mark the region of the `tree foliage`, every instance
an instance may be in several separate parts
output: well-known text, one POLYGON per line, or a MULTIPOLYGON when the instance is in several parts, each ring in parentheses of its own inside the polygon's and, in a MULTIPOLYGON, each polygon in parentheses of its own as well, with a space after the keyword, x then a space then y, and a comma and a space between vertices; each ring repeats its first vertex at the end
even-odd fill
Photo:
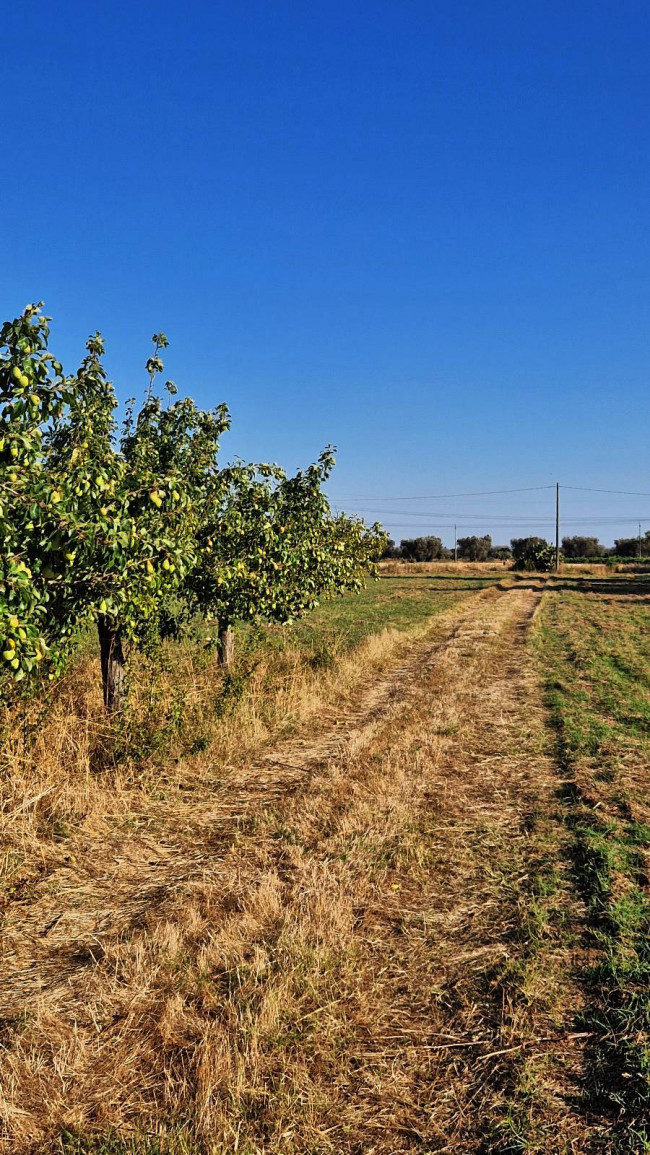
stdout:
POLYGON ((602 545, 597 537, 587 536, 575 535, 562 538, 562 553, 567 558, 592 558, 606 555, 606 548, 602 545))
POLYGON ((490 548, 488 556, 488 560, 497 560, 506 561, 512 559, 512 551, 510 547, 505 545, 495 545, 490 548))
POLYGON ((202 614, 216 618, 222 629, 238 621, 288 622, 317 605, 320 599, 360 588, 385 547, 386 537, 378 525, 367 527, 361 520, 332 514, 322 487, 335 463, 331 447, 322 453, 317 463, 289 478, 278 466, 236 465, 215 476, 199 534, 198 563, 191 572, 186 583, 187 594, 202 614))
POLYGON ((638 537, 617 539, 614 544, 614 548, 613 552, 616 556, 633 558, 650 556, 650 530, 646 530, 640 541, 638 537))
POLYGON ((408 561, 426 562, 440 559, 448 555, 440 538, 435 536, 422 536, 411 539, 402 539, 400 549, 400 556, 408 561))
POLYGON ((492 540, 490 535, 480 536, 475 536, 459 537, 457 543, 459 558, 470 561, 484 561, 488 559, 492 545, 492 540))
POLYGON ((510 540, 514 562, 514 569, 541 572, 549 572, 555 567, 555 548, 544 539, 536 536, 510 540))
POLYGON ((5 323, 0 331, 0 636, 2 640, 2 669, 16 684, 35 672, 46 658, 52 671, 59 664, 68 639, 65 630, 55 629, 51 612, 54 583, 64 581, 68 562, 64 550, 59 550, 56 536, 59 524, 67 525, 67 515, 62 506, 63 495, 48 466, 45 444, 49 432, 73 393, 60 365, 48 351, 49 319, 42 314, 40 306, 30 306, 15 321, 5 323))
POLYGON ((115 423, 116 398, 101 361, 104 348, 101 336, 96 334, 87 342, 87 355, 75 376, 69 380, 67 401, 58 409, 44 442, 48 476, 54 480, 59 497, 58 518, 48 542, 54 565, 48 613, 51 631, 72 638, 81 620, 96 619, 100 639, 105 701, 109 709, 118 708, 126 646, 141 644, 171 593, 178 589, 197 560, 196 539, 206 485, 216 466, 219 438, 230 422, 224 406, 209 412, 199 410, 189 398, 164 405, 153 392, 154 378, 163 368, 158 351, 167 340, 160 333, 154 338, 155 354, 148 360, 149 390, 139 412, 131 401, 122 430, 115 423))
POLYGON ((402 555, 400 546, 392 539, 388 537, 381 556, 381 560, 388 560, 399 559, 402 555))
POLYGON ((218 464, 220 438, 231 422, 225 405, 202 411, 188 398, 175 400, 176 386, 167 381, 167 403, 156 394, 155 383, 164 368, 161 355, 168 338, 157 332, 146 368, 149 384, 142 405, 130 401, 122 428, 115 425, 116 395, 103 366, 104 343, 99 332, 88 339, 86 356, 76 373, 68 378, 48 348, 50 322, 38 306, 29 306, 20 316, 0 330, 0 679, 4 687, 39 678, 41 668, 53 679, 63 665, 83 625, 95 620, 99 633, 106 707, 118 709, 127 648, 141 645, 191 611, 214 615, 228 623, 238 620, 286 621, 315 605, 319 598, 359 587, 386 543, 380 528, 331 512, 322 488, 335 460, 327 449, 317 463, 289 478, 276 466, 239 464, 222 470, 218 464))

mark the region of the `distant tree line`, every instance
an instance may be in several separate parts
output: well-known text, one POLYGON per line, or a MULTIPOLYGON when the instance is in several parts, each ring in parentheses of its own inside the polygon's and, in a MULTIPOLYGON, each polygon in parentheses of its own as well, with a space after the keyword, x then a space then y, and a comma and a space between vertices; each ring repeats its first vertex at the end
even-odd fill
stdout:
POLYGON ((606 557, 610 556, 630 558, 650 557, 650 529, 640 539, 638 536, 616 539, 613 547, 606 547, 595 537, 578 535, 562 538, 562 554, 567 559, 606 557))
MULTIPOLYGON (((393 539, 389 540, 383 554, 383 559, 401 559, 409 561, 425 562, 439 560, 453 560, 455 551, 444 546, 441 539, 435 536, 424 536, 411 539, 403 539, 398 546, 393 539)), ((507 560, 512 558, 512 549, 506 545, 493 545, 491 535, 473 536, 457 538, 457 554, 459 559, 470 561, 507 560)))
MULTIPOLYGON (((491 560, 513 560, 519 568, 550 568, 549 558, 554 562, 554 546, 543 538, 535 536, 511 539, 510 545, 493 545, 490 535, 479 536, 474 535, 457 538, 457 555, 459 560, 480 562, 491 560)), ((629 559, 650 557, 650 529, 640 538, 636 537, 616 539, 613 547, 605 547, 596 536, 578 535, 563 537, 561 551, 563 558, 570 560, 616 557, 629 559)), ((390 538, 383 553, 383 559, 401 559, 414 562, 426 562, 440 560, 454 560, 454 550, 444 546, 441 539, 435 536, 421 536, 410 539, 402 539, 399 546, 390 538)))

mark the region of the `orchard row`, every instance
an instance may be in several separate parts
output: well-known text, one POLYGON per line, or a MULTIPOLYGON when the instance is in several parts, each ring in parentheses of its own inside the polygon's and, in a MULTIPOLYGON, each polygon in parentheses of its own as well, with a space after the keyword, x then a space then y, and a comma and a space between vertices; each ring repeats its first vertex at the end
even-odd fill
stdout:
POLYGON ((165 402, 154 387, 163 369, 161 351, 168 343, 163 333, 154 335, 154 352, 147 362, 148 392, 139 408, 131 401, 121 427, 116 423, 116 396, 102 363, 104 345, 99 333, 88 339, 86 358, 71 377, 49 349, 49 320, 35 304, 0 330, 0 692, 4 697, 57 678, 90 620, 98 629, 105 703, 110 712, 120 708, 127 651, 179 630, 198 615, 218 625, 222 656, 229 651, 230 626, 238 621, 286 622, 316 605, 319 599, 359 588, 386 543, 381 529, 331 511, 322 487, 335 461, 328 448, 313 465, 289 478, 277 465, 219 464, 219 442, 231 422, 225 405, 203 411, 190 399, 176 399, 176 387, 167 381, 165 402))

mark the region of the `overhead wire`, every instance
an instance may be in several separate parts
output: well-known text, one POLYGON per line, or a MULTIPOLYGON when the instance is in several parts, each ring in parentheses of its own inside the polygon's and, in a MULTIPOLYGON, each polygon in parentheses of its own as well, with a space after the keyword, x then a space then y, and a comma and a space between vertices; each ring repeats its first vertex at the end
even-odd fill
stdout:
MULTIPOLYGON (((492 521, 481 522, 475 519, 466 522, 442 523, 435 521, 422 521, 413 524, 412 529, 420 525, 431 527, 447 527, 455 524, 464 529, 474 526, 495 524, 499 528, 506 529, 510 526, 523 526, 527 525, 548 526, 555 526, 555 520, 550 518, 546 519, 518 519, 514 518, 496 523, 492 521)), ((608 527, 620 525, 637 525, 640 520, 644 524, 650 523, 650 517, 644 518, 623 518, 611 520, 595 519, 566 519, 561 523, 563 527, 589 526, 594 528, 599 526, 608 527)), ((411 526, 400 521, 388 520, 382 523, 388 526, 393 525, 411 528, 411 526)))
MULTIPOLYGON (((517 528, 526 526, 551 527, 555 525, 555 518, 549 514, 518 512, 491 514, 473 511, 452 512, 448 510, 408 509, 388 504, 412 501, 448 499, 539 492, 555 490, 556 484, 542 485, 490 490, 403 496, 377 496, 373 497, 357 495, 339 496, 337 502, 339 506, 353 507, 358 516, 379 518, 387 529, 412 530, 422 529, 441 530, 459 529, 466 532, 473 527, 477 529, 491 524, 497 529, 517 528), (453 522, 440 522, 439 517, 454 518, 453 522), (413 524, 410 519, 417 519, 413 524)), ((608 514, 562 517, 561 524, 565 528, 622 526, 650 522, 650 514, 623 515, 608 514)), ((632 491, 582 486, 560 485, 560 490, 621 496, 650 496, 650 491, 632 491)))
POLYGON ((486 496, 555 489, 555 484, 548 485, 510 489, 454 493, 402 496, 376 496, 372 497, 357 495, 341 495, 338 500, 379 501, 438 500, 448 498, 455 498, 471 496, 486 496))
POLYGON ((576 491, 613 494, 635 496, 650 496, 650 492, 646 491, 625 491, 610 489, 600 489, 589 487, 583 487, 562 485, 559 487, 563 490, 566 489, 576 491))
MULTIPOLYGON (((520 522, 555 522, 555 518, 548 514, 523 512, 499 513, 490 515, 473 511, 454 511, 426 510, 422 511, 408 510, 384 510, 367 506, 355 507, 356 511, 371 516, 395 518, 415 518, 421 521, 435 519, 442 517, 452 517, 457 521, 520 522)), ((610 523, 614 524, 623 521, 646 521, 650 519, 650 514, 625 515, 627 516, 612 514, 575 516, 562 518, 563 525, 570 522, 579 523, 587 523, 592 522, 602 524, 610 523)))

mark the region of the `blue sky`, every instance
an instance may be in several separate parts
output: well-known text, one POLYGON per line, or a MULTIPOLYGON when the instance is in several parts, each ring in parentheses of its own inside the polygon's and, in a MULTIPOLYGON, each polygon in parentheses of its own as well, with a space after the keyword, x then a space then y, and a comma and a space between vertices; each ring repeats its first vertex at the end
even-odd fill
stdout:
MULTIPOLYGON (((2 316, 14 316, 28 300, 43 298, 54 319, 53 344, 68 365, 80 358, 87 333, 99 327, 108 343, 108 367, 122 399, 139 390, 151 332, 166 330, 168 375, 205 406, 226 399, 234 416, 223 454, 298 466, 310 462, 328 441, 338 445, 338 465, 329 492, 338 506, 381 518, 397 538, 460 522, 466 532, 491 532, 500 542, 529 529, 550 533, 552 491, 421 501, 422 496, 553 484, 649 492, 650 242, 650 9, 644 0, 615 2, 488 0, 307 0, 59 1, 35 1, 3 12, 2 316)), ((567 531, 593 530, 607 541, 650 521, 650 498, 566 491, 567 531)))

